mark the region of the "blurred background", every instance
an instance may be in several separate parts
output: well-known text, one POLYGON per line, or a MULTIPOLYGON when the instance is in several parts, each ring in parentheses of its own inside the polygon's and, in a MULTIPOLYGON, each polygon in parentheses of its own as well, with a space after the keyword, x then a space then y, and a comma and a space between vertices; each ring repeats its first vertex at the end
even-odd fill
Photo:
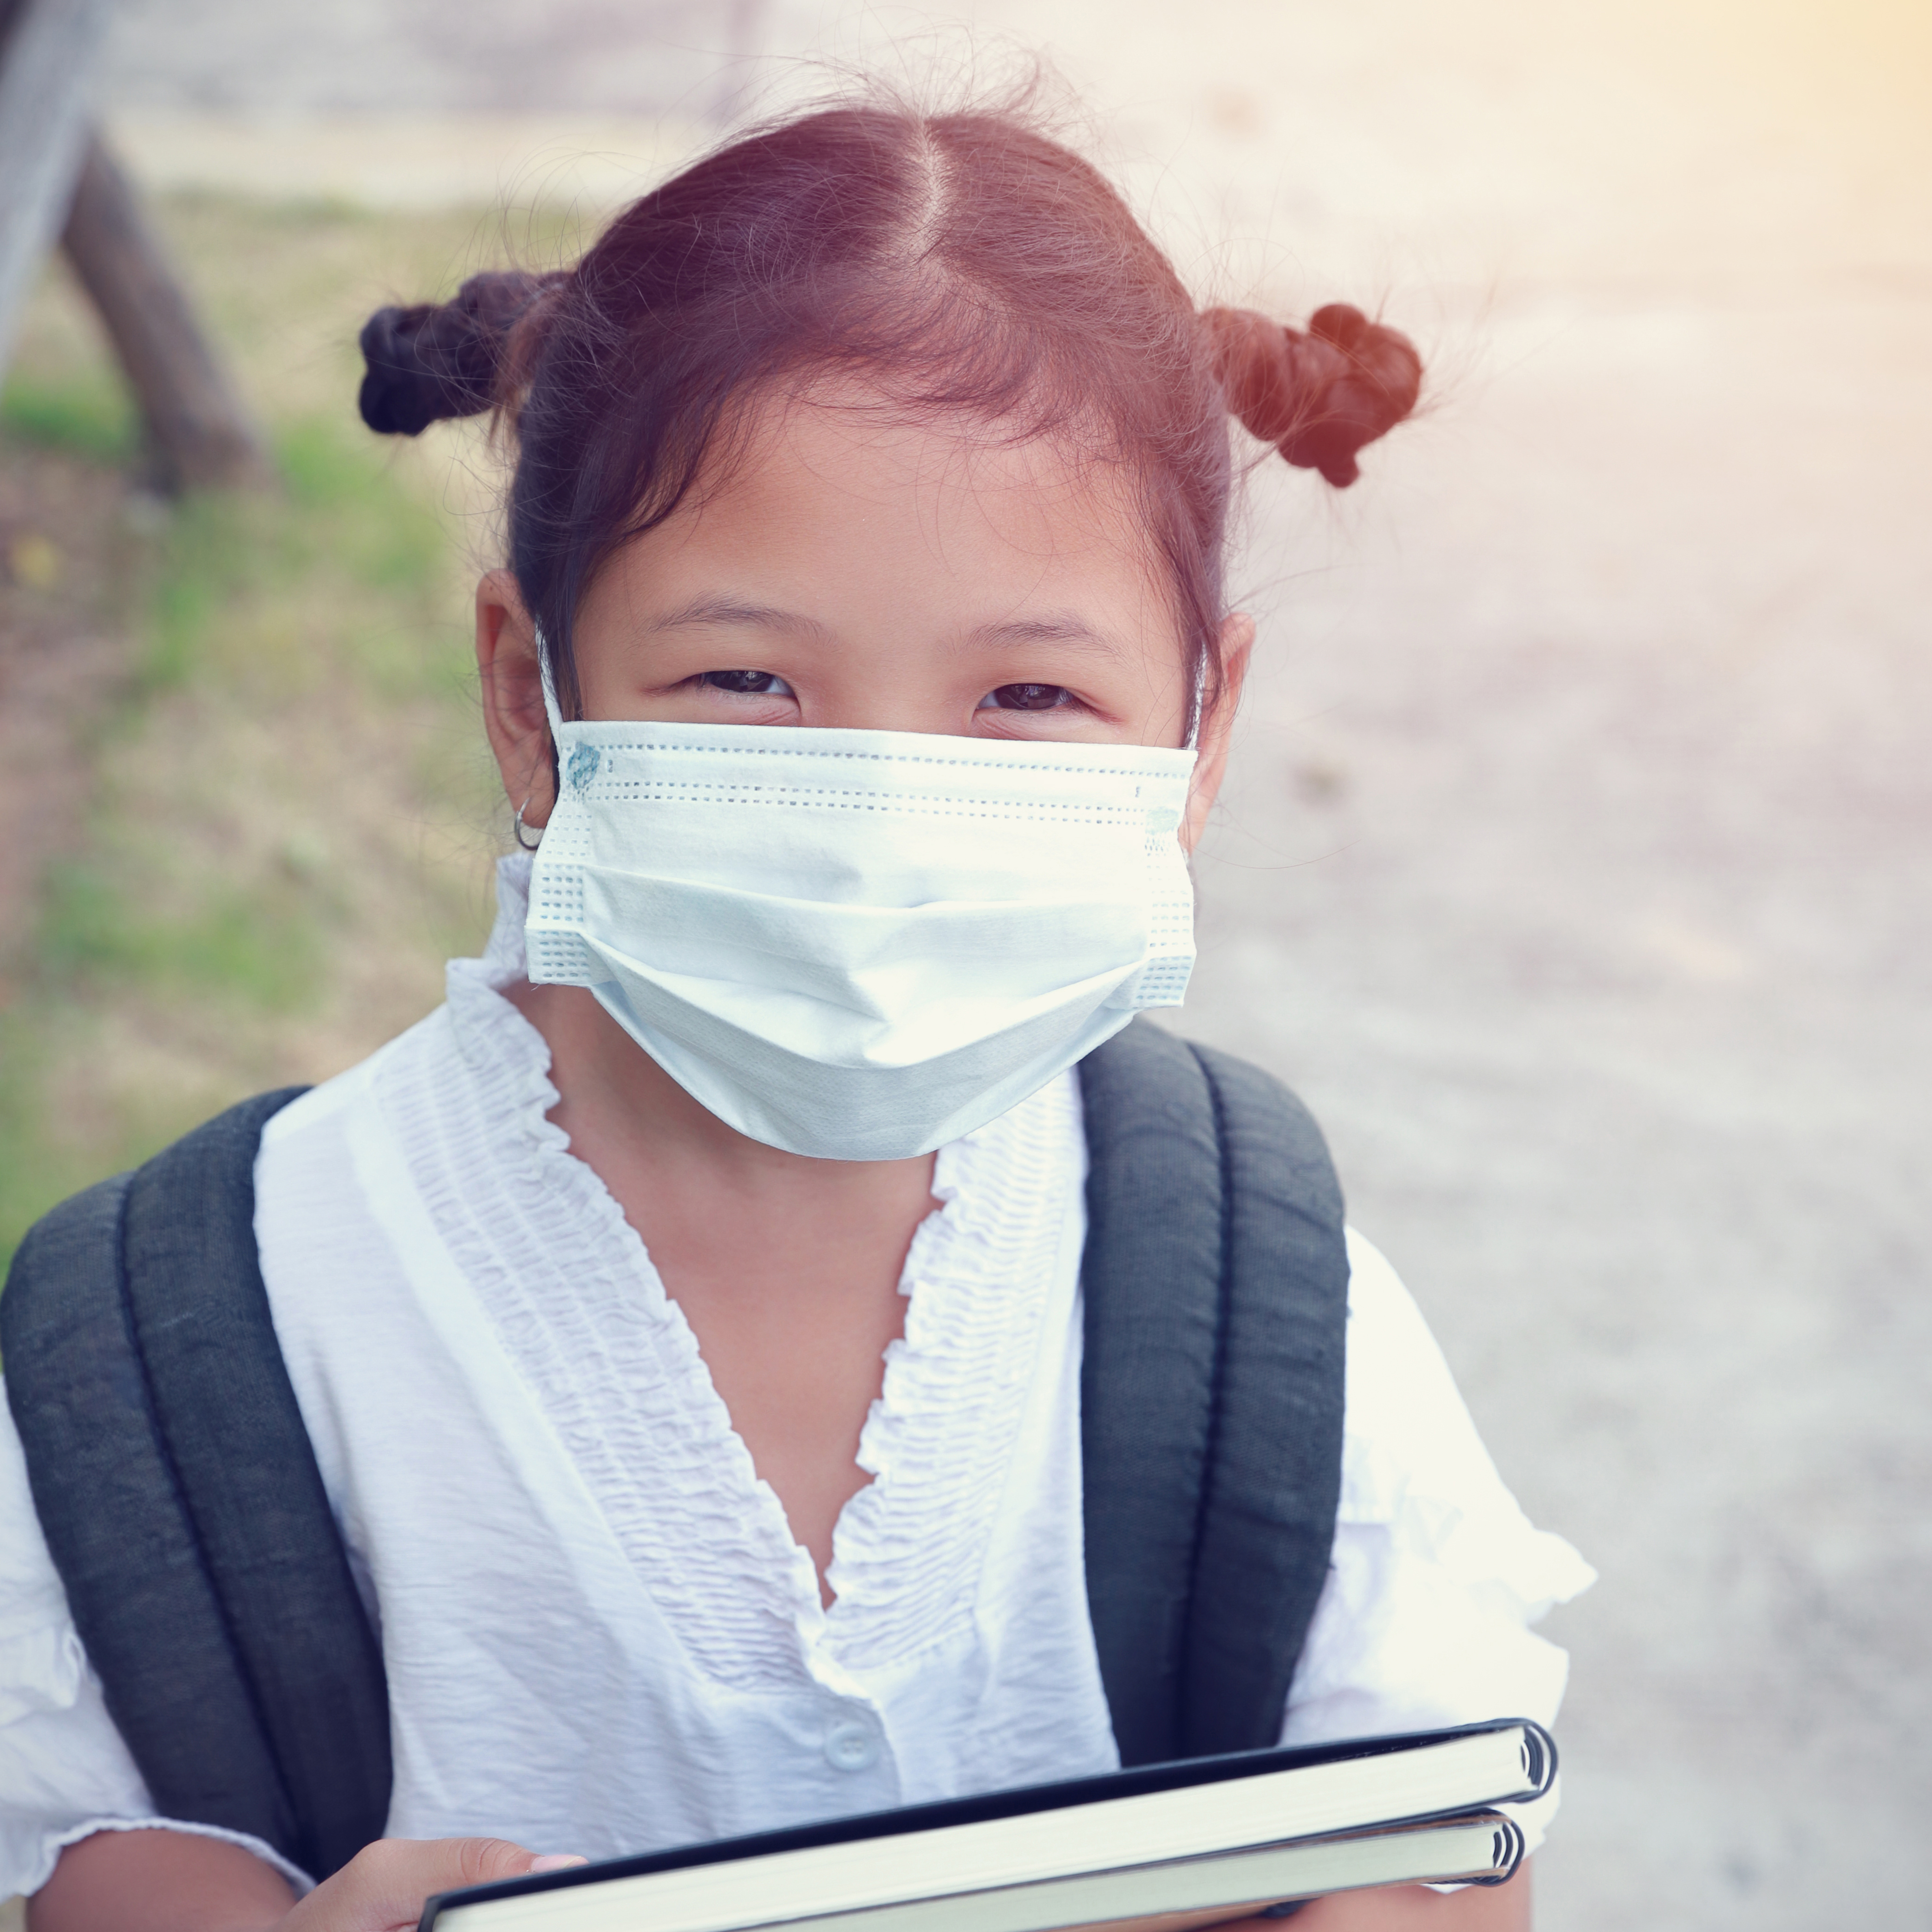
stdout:
POLYGON ((1074 140, 1121 179, 1201 295, 1299 316, 1330 298, 1378 307, 1421 343, 1434 372, 1426 416, 1374 449, 1346 495, 1274 463, 1252 479, 1234 580, 1262 623, 1260 663, 1221 821, 1200 866, 1204 959, 1181 1028, 1262 1060, 1300 1088, 1330 1132, 1358 1222, 1392 1255, 1436 1327, 1502 1471, 1535 1520, 1576 1542, 1603 1580, 1546 1627, 1572 1653, 1563 1816, 1537 1868, 1541 1924, 1557 1930, 1932 1924, 1932 9, 1895 0, 1108 0, 816 6, 802 1, 123 0, 99 65, 98 108, 273 454, 275 486, 173 497, 146 485, 138 420, 92 313, 54 258, 19 319, 0 426, 0 1250, 49 1204, 251 1090, 338 1071, 435 1004, 444 957, 478 943, 506 821, 486 771, 467 658, 470 580, 494 557, 495 454, 474 428, 378 448, 355 419, 356 330, 374 306, 445 293, 480 266, 566 259, 604 213, 742 115, 869 73, 940 98, 1046 58, 1074 140))

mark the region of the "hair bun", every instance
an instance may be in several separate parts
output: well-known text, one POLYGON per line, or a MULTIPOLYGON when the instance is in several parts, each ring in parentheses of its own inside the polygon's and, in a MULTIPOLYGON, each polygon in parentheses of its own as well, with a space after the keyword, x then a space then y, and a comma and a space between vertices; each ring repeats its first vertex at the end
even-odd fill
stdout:
POLYGON ((1356 454, 1411 413, 1419 396, 1422 363, 1406 336, 1372 321, 1352 305, 1332 304, 1315 312, 1304 334, 1249 310, 1212 309, 1202 318, 1210 335, 1215 370, 1232 410, 1252 434, 1275 446, 1290 464, 1317 470, 1333 487, 1346 488, 1359 476, 1356 454))
POLYGON ((510 339, 539 296, 561 277, 492 272, 472 277, 448 304, 381 308, 363 326, 358 340, 367 366, 358 397, 361 415, 368 427, 380 434, 416 436, 434 421, 479 413, 494 404, 510 339))

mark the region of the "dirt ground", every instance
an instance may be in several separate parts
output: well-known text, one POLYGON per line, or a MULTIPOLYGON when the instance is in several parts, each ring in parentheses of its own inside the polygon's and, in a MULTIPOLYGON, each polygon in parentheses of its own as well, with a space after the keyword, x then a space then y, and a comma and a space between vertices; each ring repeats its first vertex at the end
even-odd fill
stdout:
MULTIPOLYGON (((1622 8, 1216 0, 1201 8, 1000 0, 954 32, 942 8, 766 9, 756 36, 776 55, 814 46, 918 76, 936 28, 942 67, 997 63, 999 36, 1048 49, 1095 109, 1090 133, 1203 289, 1300 312, 1336 296, 1382 302, 1432 352, 1433 404, 1340 499, 1278 467, 1257 475, 1238 578, 1264 620, 1262 661, 1221 826, 1202 868, 1204 961, 1184 1027, 1264 1060, 1300 1087, 1331 1133, 1358 1220, 1402 1268, 1438 1331, 1499 1463, 1533 1516, 1584 1550, 1603 1581, 1549 1627, 1572 1652, 1563 1817, 1539 1864, 1540 1922, 1562 1932, 1928 1924, 1932 1684, 1921 1621, 1932 1576, 1928 957, 1932 957, 1932 158, 1925 18, 1900 5, 1639 1, 1622 8)), ((712 96, 704 19, 574 0, 536 17, 494 0, 302 10, 226 0, 132 0, 110 74, 109 104, 150 178, 188 184, 254 150, 320 193, 354 177, 394 200, 514 187, 585 128, 609 168, 677 146, 712 96), (416 164, 428 113, 465 131, 416 164)), ((782 94, 817 78, 783 60, 744 72, 782 94)))

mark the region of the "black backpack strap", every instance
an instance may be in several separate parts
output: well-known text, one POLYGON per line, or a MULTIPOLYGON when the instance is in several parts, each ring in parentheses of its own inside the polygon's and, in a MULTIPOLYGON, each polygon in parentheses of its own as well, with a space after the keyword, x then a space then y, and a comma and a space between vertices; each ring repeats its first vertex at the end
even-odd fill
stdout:
POLYGON ((386 1689, 380 1652, 357 1593, 273 1328, 255 1239, 254 1169, 263 1124, 303 1090, 292 1088, 255 1098, 218 1116, 131 1174, 101 1183, 55 1210, 31 1230, 13 1261, 0 1310, 8 1396, 24 1448, 34 1502, 73 1616, 114 1718, 162 1815, 249 1832, 320 1879, 383 1832, 392 1780, 386 1689))
POLYGON ((1137 1021, 1080 1064, 1089 1160, 1082 1396, 1086 1577, 1100 1668, 1123 1762, 1129 1766, 1272 1744, 1277 1738, 1293 1671, 1330 1564, 1340 1489, 1348 1277, 1341 1193, 1319 1129, 1292 1093, 1261 1070, 1137 1021))

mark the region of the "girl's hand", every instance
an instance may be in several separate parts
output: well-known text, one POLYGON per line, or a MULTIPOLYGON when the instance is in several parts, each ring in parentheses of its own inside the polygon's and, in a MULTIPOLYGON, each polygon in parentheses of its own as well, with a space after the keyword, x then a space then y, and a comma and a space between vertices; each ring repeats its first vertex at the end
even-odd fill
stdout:
POLYGON ((574 1856, 538 1855, 504 1840, 482 1838, 378 1840, 298 1904, 279 1874, 250 1851, 228 1841, 172 1829, 103 1830, 65 1850, 50 1882, 27 1902, 28 1932, 412 1932, 430 1894, 584 1862, 574 1856))
POLYGON ((585 1862, 573 1855, 536 1855, 508 1841, 485 1838, 418 1840, 387 1838, 372 1844, 290 1910, 275 1928, 275 1932, 412 1932, 430 1895, 585 1862))

